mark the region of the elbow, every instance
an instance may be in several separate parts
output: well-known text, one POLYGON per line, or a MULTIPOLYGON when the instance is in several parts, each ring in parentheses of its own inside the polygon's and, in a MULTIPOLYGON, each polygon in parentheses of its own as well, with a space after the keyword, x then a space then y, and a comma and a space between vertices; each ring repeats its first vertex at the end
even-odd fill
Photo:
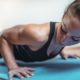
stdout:
POLYGON ((3 32, 0 32, 0 42, 3 42, 4 39, 7 40, 7 33, 3 32))
POLYGON ((7 44, 7 41, 5 36, 3 35, 5 34, 0 34, 0 49, 3 45, 7 44))

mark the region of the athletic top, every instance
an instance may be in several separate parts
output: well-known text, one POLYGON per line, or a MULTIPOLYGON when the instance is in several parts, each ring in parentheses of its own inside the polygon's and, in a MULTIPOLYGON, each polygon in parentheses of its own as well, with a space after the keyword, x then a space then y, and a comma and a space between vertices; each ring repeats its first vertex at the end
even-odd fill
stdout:
POLYGON ((30 61, 28 62, 33 61, 43 61, 51 58, 56 56, 57 54, 50 56, 47 55, 47 50, 54 35, 55 29, 55 22, 50 22, 50 31, 48 41, 37 51, 32 51, 27 45, 27 49, 25 46, 26 45, 13 45, 13 51, 16 58, 16 59, 24 61, 30 61))

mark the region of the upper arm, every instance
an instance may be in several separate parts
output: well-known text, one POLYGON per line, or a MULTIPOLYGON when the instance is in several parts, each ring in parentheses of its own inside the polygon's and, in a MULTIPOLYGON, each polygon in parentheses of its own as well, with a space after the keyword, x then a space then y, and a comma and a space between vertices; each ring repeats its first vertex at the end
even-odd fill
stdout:
POLYGON ((47 33, 47 28, 49 25, 49 23, 44 23, 46 24, 32 24, 22 25, 18 25, 9 29, 5 30, 3 34, 4 39, 5 38, 10 42, 16 44, 21 43, 25 43, 26 41, 26 44, 29 43, 36 41, 41 41, 45 40, 47 36, 46 37, 47 33))
POLYGON ((21 26, 22 25, 17 25, 13 27, 5 30, 6 31, 3 31, 2 37, 4 38, 9 42, 14 42, 14 43, 18 42, 19 38, 18 40, 19 36, 19 29, 21 26))

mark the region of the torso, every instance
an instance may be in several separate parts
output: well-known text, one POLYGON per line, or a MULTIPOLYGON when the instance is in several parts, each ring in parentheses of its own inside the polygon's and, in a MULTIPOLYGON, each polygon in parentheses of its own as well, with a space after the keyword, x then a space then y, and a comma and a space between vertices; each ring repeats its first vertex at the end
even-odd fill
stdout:
MULTIPOLYGON (((49 38, 50 26, 49 26, 49 23, 48 24, 37 25, 32 27, 33 27, 35 30, 33 30, 33 33, 35 33, 35 36, 33 36, 34 38, 30 40, 29 44, 26 45, 28 46, 32 51, 38 51, 48 41, 48 38, 49 38), (36 38, 35 36, 37 36, 36 38), (39 39, 37 40, 37 38, 39 39), (37 27, 38 27, 38 28, 37 27), (43 28, 42 28, 43 27, 43 28), (42 29, 42 30, 41 30, 42 29), (42 38, 42 39, 41 39, 42 38), (40 40, 41 39, 41 40, 40 40)), ((26 43, 26 39, 24 41, 26 43)), ((26 28, 25 28, 26 31, 26 28)), ((23 36, 23 35, 22 35, 23 36)))
MULTIPOLYGON (((32 54, 32 57, 34 52, 34 55, 35 59, 40 60, 45 60, 51 58, 57 54, 53 54, 53 56, 49 55, 51 56, 47 55, 47 51, 54 35, 54 31, 57 30, 56 27, 54 28, 56 29, 52 28, 57 25, 55 25, 54 26, 55 22, 52 27, 51 28, 49 23, 46 24, 34 25, 27 27, 26 25, 24 26, 20 26, 6 30, 3 35, 6 39, 7 41, 8 39, 8 42, 18 47, 19 44, 20 46, 20 51, 22 46, 22 50, 21 52, 24 52, 22 54, 25 53, 24 55, 28 53, 25 52, 28 48, 29 46, 29 50, 28 50, 31 56, 32 54), (24 51, 23 49, 24 47, 25 49, 24 51), (51 30, 51 34, 50 32, 51 30)), ((54 43, 53 45, 55 46, 54 43)), ((50 49, 51 51, 51 48, 50 49)))
MULTIPOLYGON (((45 23, 47 24, 34 24, 31 26, 27 27, 27 25, 20 25, 16 27, 11 28, 5 31, 4 31, 3 35, 8 41, 9 42, 12 44, 19 45, 25 45, 29 47, 32 51, 37 51, 48 41, 50 30, 50 23, 45 23)), ((59 25, 61 23, 56 23, 56 25, 57 27, 55 27, 55 30, 57 30, 57 28, 59 25)))

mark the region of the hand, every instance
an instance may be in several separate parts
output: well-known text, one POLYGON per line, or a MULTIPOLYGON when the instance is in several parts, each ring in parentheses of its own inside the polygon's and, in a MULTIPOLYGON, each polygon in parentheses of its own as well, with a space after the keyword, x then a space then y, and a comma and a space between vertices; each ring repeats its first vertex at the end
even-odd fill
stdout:
POLYGON ((61 52, 60 54, 63 59, 72 58, 80 58, 80 48, 75 48, 77 47, 72 48, 68 47, 65 47, 61 52))
POLYGON ((32 68, 24 67, 19 68, 21 67, 19 67, 15 69, 11 69, 9 72, 9 80, 14 80, 12 78, 15 76, 19 77, 21 79, 25 77, 29 77, 33 75, 33 73, 32 75, 33 69, 32 68))

